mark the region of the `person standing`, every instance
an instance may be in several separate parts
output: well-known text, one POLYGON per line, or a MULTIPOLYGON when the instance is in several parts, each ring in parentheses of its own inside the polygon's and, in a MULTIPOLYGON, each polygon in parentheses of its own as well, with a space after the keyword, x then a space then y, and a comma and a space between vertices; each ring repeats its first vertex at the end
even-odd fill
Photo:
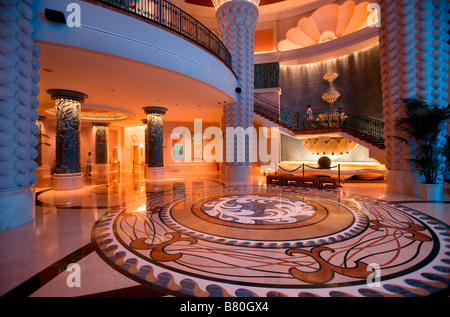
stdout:
POLYGON ((87 162, 86 169, 86 176, 91 176, 92 167, 93 157, 91 156, 91 152, 88 152, 87 162))
POLYGON ((313 127, 312 123, 314 119, 313 111, 312 110, 310 105, 307 105, 306 118, 306 128, 309 129, 313 127))

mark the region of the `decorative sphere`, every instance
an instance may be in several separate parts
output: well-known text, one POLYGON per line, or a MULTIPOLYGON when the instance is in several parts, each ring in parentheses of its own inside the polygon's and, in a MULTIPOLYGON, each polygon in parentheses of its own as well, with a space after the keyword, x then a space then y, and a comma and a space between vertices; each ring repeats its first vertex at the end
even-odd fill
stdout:
POLYGON ((331 164, 331 160, 330 158, 326 156, 323 156, 319 158, 318 163, 319 168, 327 169, 330 168, 331 164))

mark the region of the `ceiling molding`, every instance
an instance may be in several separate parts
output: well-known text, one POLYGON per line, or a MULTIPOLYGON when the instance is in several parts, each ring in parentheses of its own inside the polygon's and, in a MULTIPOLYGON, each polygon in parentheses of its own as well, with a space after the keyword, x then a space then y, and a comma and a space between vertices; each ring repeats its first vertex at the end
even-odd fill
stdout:
POLYGON ((282 52, 255 54, 254 60, 256 64, 261 63, 278 62, 282 65, 299 65, 323 61, 350 54, 372 46, 378 44, 378 28, 374 27, 369 27, 334 40, 319 44, 293 50, 282 52))

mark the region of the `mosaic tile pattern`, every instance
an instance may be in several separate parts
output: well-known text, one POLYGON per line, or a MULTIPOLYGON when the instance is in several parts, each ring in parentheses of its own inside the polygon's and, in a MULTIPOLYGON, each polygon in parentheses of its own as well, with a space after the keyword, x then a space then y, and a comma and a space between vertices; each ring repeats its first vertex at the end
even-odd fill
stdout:
POLYGON ((220 297, 224 296, 249 297, 290 296, 424 296, 448 289, 450 278, 450 228, 440 221, 411 209, 382 201, 347 195, 334 191, 267 186, 222 186, 210 187, 194 186, 190 188, 175 184, 148 191, 146 198, 111 210, 96 223, 92 231, 92 242, 99 255, 113 268, 146 286, 178 296, 220 297))

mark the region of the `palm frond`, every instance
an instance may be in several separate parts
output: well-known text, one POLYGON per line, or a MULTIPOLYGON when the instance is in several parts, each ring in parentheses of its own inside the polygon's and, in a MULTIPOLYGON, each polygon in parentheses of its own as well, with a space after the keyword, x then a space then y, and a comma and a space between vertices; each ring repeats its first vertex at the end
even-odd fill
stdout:
POLYGON ((447 121, 450 117, 450 104, 445 108, 434 107, 417 98, 402 98, 398 100, 405 106, 402 118, 397 121, 398 126, 406 137, 399 136, 395 137, 412 146, 417 146, 417 158, 410 160, 419 170, 420 173, 424 175, 426 183, 437 183, 437 179, 448 154, 449 150, 448 141, 447 145, 437 142, 441 135, 447 121))

